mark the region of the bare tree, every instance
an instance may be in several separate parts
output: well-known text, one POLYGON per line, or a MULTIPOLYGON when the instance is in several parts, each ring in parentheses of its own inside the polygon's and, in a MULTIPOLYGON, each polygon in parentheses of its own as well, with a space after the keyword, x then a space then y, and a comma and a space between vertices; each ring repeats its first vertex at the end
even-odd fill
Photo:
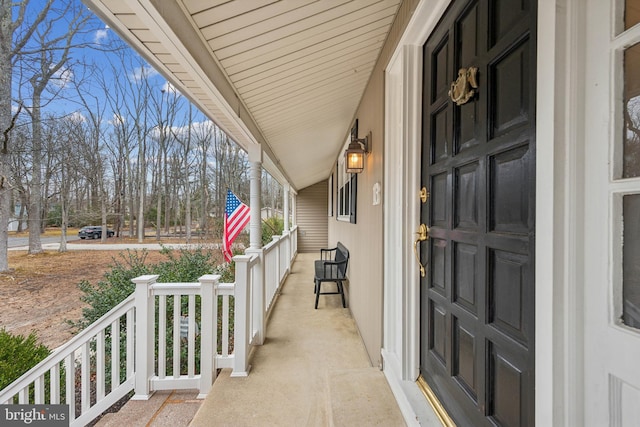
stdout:
POLYGON ((118 145, 117 151, 126 169, 121 177, 124 189, 121 189, 129 203, 129 212, 135 213, 135 228, 133 221, 129 221, 130 227, 130 235, 137 234, 138 242, 143 242, 145 235, 145 218, 147 195, 147 187, 148 139, 151 128, 151 114, 149 110, 150 100, 154 94, 148 80, 152 73, 147 64, 138 55, 131 55, 126 51, 117 52, 118 60, 111 63, 111 74, 120 77, 108 82, 102 78, 100 84, 111 107, 114 112, 112 123, 116 136, 109 141, 116 141, 118 145))
POLYGON ((99 200, 101 225, 102 227, 101 239, 104 243, 108 237, 107 228, 107 214, 110 209, 109 198, 109 194, 105 180, 107 163, 103 157, 104 125, 104 117, 106 113, 106 103, 103 97, 95 95, 93 90, 88 90, 77 82, 75 86, 77 95, 81 102, 83 110, 86 115, 86 133, 87 137, 84 146, 84 153, 86 177, 92 184, 99 200))
POLYGON ((69 156, 68 153, 74 153, 78 152, 78 148, 84 143, 84 129, 82 129, 82 124, 79 118, 75 116, 71 116, 58 121, 57 132, 57 148, 54 152, 54 157, 57 161, 57 168, 59 180, 58 185, 59 193, 61 236, 59 252, 67 252, 67 230, 69 222, 70 201, 71 197, 71 190, 78 181, 79 177, 79 165, 77 160, 78 156, 69 156))
MULTIPOLYGON (((111 131, 106 146, 111 158, 115 184, 114 195, 115 212, 116 216, 115 231, 118 236, 125 221, 124 212, 128 212, 129 233, 130 237, 135 234, 133 215, 135 211, 135 200, 134 169, 130 160, 137 141, 134 114, 128 101, 132 97, 136 98, 137 89, 129 79, 118 79, 111 81, 104 73, 98 72, 98 84, 113 114, 110 121, 111 131)), ((119 55, 120 63, 113 63, 109 72, 114 75, 119 70, 123 69, 127 63, 123 52, 119 55)))
POLYGON ((200 155, 198 171, 200 192, 200 205, 199 226, 202 238, 206 237, 208 230, 208 210, 209 202, 208 167, 208 156, 210 148, 215 132, 215 126, 212 122, 207 120, 193 130, 193 134, 198 151, 200 155))
MULTIPOLYGON (((55 97, 64 85, 67 76, 71 73, 68 62, 70 53, 72 49, 79 46, 75 40, 92 16, 84 7, 78 7, 69 1, 62 10, 50 10, 42 25, 34 29, 32 43, 24 46, 19 55, 19 59, 21 78, 29 83, 30 89, 31 107, 27 109, 31 118, 32 126, 32 170, 30 188, 30 201, 28 213, 29 219, 29 254, 43 252, 40 237, 42 226, 42 210, 43 184, 42 179, 43 122, 42 111, 43 105, 55 97), (44 96, 46 90, 50 90, 48 101, 44 96), (62 25, 66 25, 65 32, 58 31, 62 25), (52 86, 52 82, 59 83, 52 86)), ((23 95, 22 85, 18 87, 23 95)))
POLYGON ((174 132, 174 136, 181 146, 182 151, 178 157, 182 157, 182 162, 178 163, 178 168, 181 172, 184 188, 185 210, 184 214, 185 220, 184 219, 186 238, 188 244, 191 240, 191 186, 190 188, 192 159, 191 152, 194 138, 193 133, 194 122, 193 117, 193 107, 190 103, 188 109, 188 114, 186 118, 187 122, 186 129, 181 135, 174 132))
POLYGON ((17 56, 29 41, 38 27, 45 19, 54 1, 39 2, 40 11, 37 15, 32 15, 33 19, 29 23, 25 20, 29 0, 18 2, 14 0, 0 0, 0 130, 1 134, 0 149, 0 271, 8 271, 8 227, 11 214, 10 210, 11 200, 11 187, 9 182, 11 145, 10 135, 19 111, 12 115, 12 92, 13 66, 17 56))
POLYGON ((162 214, 164 209, 164 226, 165 232, 169 232, 169 222, 170 216, 169 207, 170 201, 168 195, 167 189, 169 185, 169 171, 168 166, 169 154, 172 149, 171 144, 174 140, 171 130, 172 125, 176 122, 176 116, 179 106, 179 99, 180 97, 170 85, 167 85, 160 90, 160 97, 153 91, 151 99, 154 104, 154 118, 157 123, 155 134, 154 142, 157 142, 155 161, 156 168, 154 172, 155 181, 154 186, 154 191, 157 203, 156 208, 156 239, 160 239, 163 215, 162 214))

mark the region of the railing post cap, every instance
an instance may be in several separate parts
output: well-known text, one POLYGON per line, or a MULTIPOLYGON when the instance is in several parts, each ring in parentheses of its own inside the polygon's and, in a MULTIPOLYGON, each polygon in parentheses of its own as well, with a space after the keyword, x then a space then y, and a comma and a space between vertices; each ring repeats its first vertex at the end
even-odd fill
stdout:
POLYGON ((198 281, 202 283, 207 282, 218 282, 221 276, 218 274, 206 274, 197 279, 199 280, 198 281))
POLYGON ((143 275, 132 279, 132 282, 136 284, 150 284, 154 283, 158 279, 159 275, 143 275))
POLYGON ((249 262, 252 257, 251 255, 236 255, 232 258, 236 263, 239 262, 249 262))

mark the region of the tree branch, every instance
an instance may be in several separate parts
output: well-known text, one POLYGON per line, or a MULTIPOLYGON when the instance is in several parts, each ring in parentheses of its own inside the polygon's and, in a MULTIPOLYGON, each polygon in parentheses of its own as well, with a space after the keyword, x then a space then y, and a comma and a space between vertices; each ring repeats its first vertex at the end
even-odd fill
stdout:
POLYGON ((9 134, 14 127, 18 117, 22 109, 23 105, 21 101, 18 105, 18 108, 16 112, 13 116, 11 120, 10 125, 4 130, 3 134, 3 138, 1 152, 3 154, 8 154, 9 138, 9 134))

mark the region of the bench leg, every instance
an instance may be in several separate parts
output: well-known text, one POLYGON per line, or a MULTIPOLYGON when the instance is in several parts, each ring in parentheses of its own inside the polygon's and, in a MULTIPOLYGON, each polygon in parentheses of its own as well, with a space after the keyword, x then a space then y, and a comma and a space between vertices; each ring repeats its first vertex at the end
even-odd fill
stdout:
POLYGON ((313 308, 317 309, 320 294, 321 282, 319 281, 315 281, 315 291, 316 295, 315 300, 315 307, 313 308))
POLYGON ((341 294, 343 308, 346 308, 346 306, 344 292, 342 281, 338 281, 337 284, 339 293, 341 294))

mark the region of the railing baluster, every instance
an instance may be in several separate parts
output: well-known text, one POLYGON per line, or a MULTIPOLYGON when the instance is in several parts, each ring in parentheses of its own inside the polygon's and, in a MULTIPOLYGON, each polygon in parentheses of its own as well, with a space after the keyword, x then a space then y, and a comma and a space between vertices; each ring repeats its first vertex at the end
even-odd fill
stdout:
POLYGON ((88 410, 90 406, 90 376, 91 372, 90 359, 90 345, 91 341, 87 341, 81 348, 82 353, 81 358, 81 409, 82 413, 88 410))
POLYGON ((69 416, 71 422, 76 419, 75 401, 75 351, 72 351, 65 359, 65 402, 69 407, 69 416))
POLYGON ((126 377, 130 377, 134 373, 135 365, 135 359, 134 355, 135 345, 135 337, 134 333, 135 329, 134 323, 135 319, 135 309, 132 309, 128 311, 127 310, 126 321, 126 377))
POLYGON ((49 382, 50 386, 50 404, 60 404, 60 374, 59 363, 55 363, 49 370, 50 380, 49 382))
POLYGON ((179 378, 180 374, 180 358, 181 336, 180 330, 181 324, 181 295, 179 294, 174 295, 173 316, 173 378, 179 378))
POLYGON ((111 323, 111 391, 115 390, 120 384, 120 318, 111 323))
POLYGON ((222 318, 222 356, 227 357, 229 354, 229 330, 230 326, 229 311, 229 301, 230 299, 228 295, 223 295, 222 318))
POLYGON ((105 374, 106 376, 105 367, 105 335, 104 330, 100 330, 97 335, 96 341, 96 402, 98 402, 104 398, 105 394, 105 374))
POLYGON ((195 295, 192 294, 188 296, 188 331, 187 342, 188 340, 187 359, 188 369, 187 373, 188 377, 193 378, 195 375, 195 319, 196 315, 195 310, 195 295))
POLYGON ((45 376, 41 375, 34 382, 34 403, 37 404, 43 404, 44 402, 44 377, 45 376))
POLYGON ((161 294, 158 298, 158 314, 159 318, 158 323, 158 376, 162 379, 166 377, 166 352, 167 330, 166 321, 167 315, 166 296, 161 294))
POLYGON ((29 391, 30 385, 28 385, 22 389, 19 393, 18 398, 18 403, 21 404, 28 404, 29 402, 29 391))

